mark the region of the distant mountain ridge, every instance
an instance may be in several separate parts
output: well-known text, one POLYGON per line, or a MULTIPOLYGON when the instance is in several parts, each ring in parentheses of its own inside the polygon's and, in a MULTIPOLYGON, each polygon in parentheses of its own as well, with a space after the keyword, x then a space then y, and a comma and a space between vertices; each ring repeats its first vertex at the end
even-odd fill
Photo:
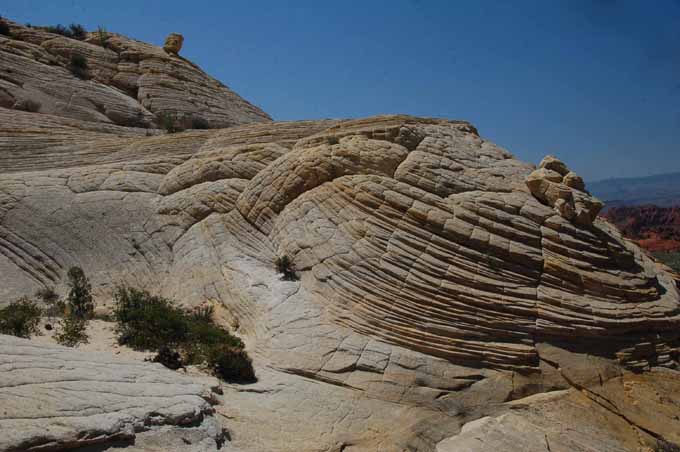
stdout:
POLYGON ((607 208, 615 207, 652 204, 663 207, 680 205, 680 172, 643 177, 629 178, 615 178, 587 183, 590 192, 605 202, 607 208))

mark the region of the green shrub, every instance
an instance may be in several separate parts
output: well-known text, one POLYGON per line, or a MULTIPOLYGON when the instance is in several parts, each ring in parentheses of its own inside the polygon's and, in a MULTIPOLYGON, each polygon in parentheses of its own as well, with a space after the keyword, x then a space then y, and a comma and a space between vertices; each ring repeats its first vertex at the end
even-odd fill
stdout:
POLYGON ((9 25, 0 17, 0 35, 9 36, 7 37, 11 36, 10 29, 9 25))
POLYGON ((100 45, 105 48, 108 48, 109 42, 109 35, 105 28, 103 26, 99 26, 97 32, 97 38, 99 42, 100 45))
POLYGON ((191 120, 191 128, 194 129, 210 129, 210 125, 208 121, 202 117, 198 116, 193 116, 191 120))
POLYGON ((10 304, 6 307, 0 310, 0 334, 5 334, 25 338, 29 338, 33 335, 39 334, 38 326, 42 313, 42 309, 33 301, 25 297, 10 304))
MULTIPOLYGON (((37 27, 51 33, 57 34, 73 39, 83 40, 86 36, 86 32, 84 27, 82 25, 73 23, 67 27, 59 24, 53 26, 37 27)), ((34 28, 31 25, 27 24, 27 28, 28 27, 34 28)))
POLYGON ((59 344, 70 347, 74 347, 80 344, 85 344, 89 342, 89 338, 86 332, 87 324, 86 320, 69 315, 62 320, 59 324, 59 332, 54 337, 59 344))
POLYGON ((169 300, 158 296, 154 296, 146 291, 128 287, 119 287, 114 294, 116 305, 114 312, 114 318, 117 323, 117 330, 119 337, 119 343, 129 346, 137 350, 158 350, 164 346, 177 346, 187 340, 188 334, 188 325, 185 313, 180 309, 173 306, 169 300))
POLYGON ((71 23, 73 24, 69 25, 68 30, 70 33, 70 37, 74 39, 80 40, 84 40, 86 37, 86 31, 84 27, 80 24, 71 23))
POLYGON ((38 300, 43 303, 45 307, 43 309, 45 315, 50 318, 65 316, 66 310, 66 304, 59 296, 52 287, 45 287, 45 288, 38 290, 35 295, 38 300))
POLYGON ((183 130, 177 117, 169 112, 160 112, 157 116, 156 121, 160 127, 168 133, 175 133, 183 131, 183 130))
POLYGON ((35 296, 38 299, 42 302, 48 305, 56 303, 59 299, 59 295, 56 292, 53 287, 45 287, 36 291, 35 296))
POLYGON ((91 286, 88 279, 80 267, 71 267, 67 273, 68 283, 70 290, 67 298, 68 304, 68 311, 70 316, 80 319, 88 319, 92 318, 94 311, 94 302, 91 293, 91 286))
POLYGON ((73 74, 79 78, 84 79, 89 79, 89 73, 87 60, 84 56, 77 54, 72 54, 70 60, 70 69, 73 74))
POLYGON ((251 360, 243 349, 244 345, 242 341, 214 322, 212 307, 208 306, 189 311, 178 308, 168 299, 153 295, 146 291, 128 287, 119 287, 114 294, 116 302, 115 317, 119 342, 138 350, 155 351, 159 353, 153 360, 174 369, 184 364, 205 365, 219 377, 231 381, 253 381, 255 378, 251 360))
POLYGON ((252 382, 256 381, 251 359, 242 348, 223 346, 213 348, 209 357, 208 362, 216 376, 226 381, 241 382, 252 382))
POLYGON ((155 357, 150 361, 160 363, 164 366, 172 370, 176 370, 183 367, 181 356, 177 351, 166 346, 165 346, 160 349, 155 357))
POLYGON ((299 279, 296 273, 294 265, 290 259, 287 255, 283 255, 276 258, 275 264, 278 272, 283 275, 283 279, 289 281, 294 281, 299 279))

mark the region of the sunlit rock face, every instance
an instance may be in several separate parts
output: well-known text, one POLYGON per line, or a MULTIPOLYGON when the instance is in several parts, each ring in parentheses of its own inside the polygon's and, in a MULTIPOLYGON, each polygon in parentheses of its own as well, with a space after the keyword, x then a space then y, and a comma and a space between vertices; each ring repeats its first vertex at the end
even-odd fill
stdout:
MULTIPOLYGON (((212 298, 224 304, 224 318, 238 329, 253 354, 260 381, 253 387, 228 389, 225 397, 238 404, 218 408, 238 420, 227 422, 242 450, 306 450, 312 438, 326 435, 325 445, 350 443, 362 450, 396 449, 434 450, 438 442, 459 433, 462 423, 482 415, 501 416, 507 401, 560 388, 573 398, 570 388, 609 382, 608 391, 622 387, 629 372, 677 366, 679 295, 670 277, 608 224, 596 218, 590 225, 565 215, 551 199, 533 194, 529 181, 537 178, 586 194, 576 177, 517 161, 509 152, 481 138, 475 128, 466 122, 389 115, 350 121, 305 121, 247 125, 218 130, 146 136, 146 131, 1 108, 4 124, 0 162, 0 269, 4 302, 48 285, 61 287, 66 268, 78 264, 89 271, 99 302, 108 305, 112 288, 122 282, 154 290, 190 306, 212 298), (284 281, 276 272, 274 261, 286 255, 300 280, 284 281), (254 426, 263 420, 275 423, 278 434, 260 436, 254 426), (333 409, 314 407, 317 399, 339 402, 333 409), (360 421, 371 412, 370 435, 360 421), (288 412, 293 402, 308 407, 288 412), (287 415, 272 418, 274 406, 287 415)), ((506 416, 485 424, 483 429, 522 428, 506 416)), ((550 399, 548 408, 578 402, 550 399)), ((609 444, 609 427, 603 427, 603 444, 609 444)), ((579 428, 578 418, 560 420, 579 428)), ((585 395, 578 403, 595 403, 585 395)))
POLYGON ((267 122, 272 120, 264 111, 248 102, 223 84, 202 71, 198 66, 178 55, 183 43, 183 36, 174 33, 169 35, 163 48, 135 40, 119 34, 102 31, 90 32, 84 41, 72 39, 36 28, 29 28, 9 21, 10 36, 0 36, 0 106, 85 121, 134 127, 155 128, 163 127, 160 115, 169 115, 177 120, 183 128, 217 128, 259 122, 267 122), (76 72, 73 67, 73 57, 80 57, 85 66, 76 72))

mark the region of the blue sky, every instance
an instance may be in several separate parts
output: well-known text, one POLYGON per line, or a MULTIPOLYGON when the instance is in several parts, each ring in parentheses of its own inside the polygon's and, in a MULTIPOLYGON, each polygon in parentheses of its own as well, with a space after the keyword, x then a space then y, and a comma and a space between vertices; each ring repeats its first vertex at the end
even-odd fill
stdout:
POLYGON ((588 180, 680 171, 680 0, 629 1, 621 0, 452 1, 422 0, 350 1, 232 1, 118 0, 111 2, 84 0, 26 0, 0 3, 0 15, 37 25, 78 22, 93 30, 99 25, 143 41, 161 44, 169 32, 180 32, 186 37, 182 54, 279 120, 358 117, 384 113, 401 113, 469 120, 478 127, 482 136, 504 147, 522 159, 536 163, 547 153, 556 154, 588 180))

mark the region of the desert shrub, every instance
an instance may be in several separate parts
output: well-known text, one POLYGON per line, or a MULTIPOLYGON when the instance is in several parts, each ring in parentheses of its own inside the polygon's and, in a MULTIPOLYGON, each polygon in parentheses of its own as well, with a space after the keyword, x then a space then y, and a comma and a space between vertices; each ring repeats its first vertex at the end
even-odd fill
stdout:
POLYGON ((216 376, 226 381, 243 382, 252 382, 256 380, 251 360, 243 348, 224 346, 213 348, 210 356, 208 362, 216 376))
POLYGON ((295 269, 294 265, 290 259, 287 255, 283 255, 276 258, 275 264, 278 272, 283 275, 283 279, 289 281, 294 281, 298 279, 295 269))
POLYGON ((70 60, 70 69, 73 74, 78 77, 82 79, 89 79, 88 65, 87 60, 83 55, 76 54, 72 54, 70 60))
POLYGON ((0 309, 0 334, 5 334, 25 338, 29 338, 35 334, 39 334, 38 326, 42 313, 42 309, 33 301, 25 297, 9 304, 6 308, 0 309))
POLYGON ((59 331, 54 337, 58 343, 65 346, 74 347, 80 344, 85 344, 89 342, 89 338, 86 332, 87 326, 87 320, 68 315, 59 324, 59 331))
POLYGON ((43 311, 46 316, 50 318, 59 317, 63 316, 66 312, 66 303, 63 301, 52 287, 46 287, 35 292, 35 298, 41 302, 44 306, 43 311))
POLYGON ((0 17, 0 35, 9 36, 7 37, 11 36, 10 29, 9 25, 0 17))
POLYGON ((99 43, 102 47, 107 48, 109 44, 109 35, 105 28, 103 26, 99 26, 97 32, 97 38, 99 42, 99 43))
POLYGON ((176 116, 168 112, 162 112, 157 115, 156 121, 160 127, 168 133, 175 133, 183 131, 183 129, 180 124, 180 122, 176 116))
POLYGON ((80 40, 84 40, 86 37, 86 31, 84 27, 80 24, 71 23, 73 24, 69 25, 68 30, 70 33, 70 37, 74 39, 80 40))
POLYGON ((231 381, 251 381, 255 379, 252 363, 244 350, 244 345, 242 341, 214 322, 212 307, 208 306, 190 311, 177 307, 168 299, 153 295, 144 290, 127 287, 119 287, 114 294, 116 304, 114 316, 117 324, 118 342, 139 350, 158 351, 154 361, 159 362, 170 368, 175 369, 185 364, 205 365, 218 377, 231 381))
POLYGON ((42 106, 41 103, 31 99, 24 99, 16 104, 14 108, 20 110, 30 112, 38 112, 42 106))
POLYGON ((42 302, 49 305, 54 303, 59 300, 59 296, 56 292, 53 287, 44 287, 44 288, 37 290, 35 294, 35 297, 42 302))
POLYGON ((194 129, 210 129, 210 125, 208 121, 202 117, 198 116, 193 116, 191 119, 191 128, 194 129))
POLYGON ((129 287, 119 287, 114 294, 116 305, 114 312, 114 318, 117 324, 117 330, 119 337, 119 343, 126 345, 138 350, 158 350, 164 346, 177 346, 186 341, 188 334, 188 325, 185 313, 180 309, 172 305, 170 301, 164 298, 152 295, 146 291, 129 287))
POLYGON ((176 370, 184 366, 179 352, 164 345, 158 352, 150 361, 160 363, 164 366, 170 369, 176 370))
MULTIPOLYGON (((67 27, 60 24, 52 26, 38 27, 36 28, 41 28, 48 32, 61 35, 72 39, 76 39, 81 40, 85 39, 86 35, 86 30, 82 25, 73 23, 67 27)), ((33 28, 28 23, 27 26, 33 28)))
POLYGON ((67 273, 68 283, 70 288, 67 299, 68 303, 68 312, 70 316, 80 319, 89 319, 93 317, 94 307, 94 303, 92 295, 90 282, 80 267, 71 267, 67 273))

